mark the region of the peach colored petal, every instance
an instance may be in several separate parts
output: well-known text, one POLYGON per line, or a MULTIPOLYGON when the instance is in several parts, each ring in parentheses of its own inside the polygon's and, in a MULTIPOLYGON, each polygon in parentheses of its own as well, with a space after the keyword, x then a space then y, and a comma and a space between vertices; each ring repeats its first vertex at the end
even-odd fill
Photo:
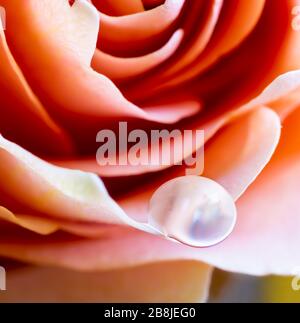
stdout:
MULTIPOLYGON (((210 41, 216 27, 223 6, 224 0, 214 0, 209 3, 209 14, 205 18, 204 22, 195 20, 194 24, 190 24, 193 26, 193 30, 189 30, 192 35, 186 35, 193 37, 193 40, 188 47, 184 49, 174 65, 161 74, 165 77, 169 77, 173 74, 181 70, 188 65, 196 60, 198 65, 201 60, 199 60, 199 56, 208 44, 210 41), (201 26, 196 26, 198 22, 201 26)), ((199 18, 198 8, 193 8, 194 12, 199 18)), ((198 3, 201 4, 201 2, 198 3)))
MULTIPOLYGON (((297 173, 298 147, 292 145, 297 128, 296 121, 289 119, 286 124, 294 130, 293 135, 284 140, 285 158, 278 154, 274 159, 274 165, 268 167, 264 180, 268 180, 272 185, 259 180, 247 194, 238 202, 242 217, 236 230, 228 240, 218 246, 204 250, 197 250, 177 245, 143 233, 123 228, 117 233, 108 226, 108 234, 97 239, 71 238, 64 234, 64 239, 53 245, 56 234, 45 237, 28 235, 28 239, 0 237, 0 251, 2 255, 33 262, 64 266, 72 268, 93 270, 115 268, 168 259, 193 259, 205 261, 224 269, 258 274, 271 273, 291 273, 292 267, 298 259, 294 255, 296 247, 289 248, 282 242, 291 241, 297 246, 297 216, 293 217, 293 224, 285 215, 294 213, 297 206, 292 194, 286 196, 274 189, 289 186, 295 192, 297 185, 294 180, 297 173), (288 209, 281 205, 274 211, 276 221, 268 216, 265 201, 270 205, 274 196, 287 202, 288 209), (258 213, 253 215, 248 207, 264 194, 268 196, 260 199, 257 207, 258 213), (275 178, 274 174, 281 169, 281 162, 286 163, 288 170, 275 178), (78 254, 84 255, 86 262, 79 259, 78 254), (276 234, 279 242, 275 241, 272 232, 276 234), (261 253, 256 251, 263 246, 261 253)), ((96 123, 106 117, 132 117, 163 122, 175 122, 198 111, 196 107, 188 108, 181 103, 176 113, 171 111, 174 105, 166 107, 160 112, 158 106, 142 110, 128 101, 109 80, 91 70, 89 64, 95 48, 98 24, 97 12, 81 1, 71 8, 56 0, 48 3, 44 0, 32 0, 19 4, 18 21, 12 14, 16 1, 0 0, 8 8, 9 21, 14 22, 8 30, 9 43, 17 61, 24 71, 24 75, 41 100, 62 123, 68 123, 70 114, 75 117, 88 115, 96 123), (20 34, 19 20, 37 47, 27 48, 20 34), (57 10, 56 5, 62 9, 60 18, 53 19, 53 13, 57 10), (49 30, 54 31, 52 40, 45 36, 49 30), (82 26, 87 27, 82 34, 77 32, 82 26), (40 76, 41 70, 48 72, 40 76)), ((298 77, 290 74, 279 79, 258 98, 244 106, 245 114, 236 116, 207 146, 205 175, 219 181, 237 199, 253 181, 268 162, 278 142, 280 131, 280 123, 276 114, 262 105, 267 105, 286 116, 290 111, 298 106, 298 77)), ((99 181, 91 174, 62 170, 34 159, 15 146, 1 139, 0 148, 0 173, 3 178, 0 188, 35 211, 49 215, 59 216, 63 205, 64 217, 71 219, 109 222, 120 210, 108 196, 104 188, 99 188, 99 181), (103 212, 103 205, 90 209, 91 199, 96 200, 102 193, 109 205, 103 212), (44 199, 39 199, 45 190, 55 193, 44 199), (77 190, 78 184, 87 194, 77 190), (26 183, 28 187, 20 187, 20 183, 26 183)), ((278 56, 268 67, 264 65, 259 71, 265 77, 256 81, 261 84, 287 70, 299 67, 298 49, 290 44, 298 44, 299 36, 290 28, 283 38, 278 37, 278 42, 282 42, 278 56)), ((164 178, 140 189, 125 198, 120 198, 120 203, 132 217, 144 220, 147 214, 148 200, 156 186, 169 177, 178 176, 180 172, 171 172, 164 178)), ((2 219, 39 233, 47 232, 48 228, 43 228, 44 223, 37 223, 30 217, 11 213, 7 210, 2 210, 2 219)), ((64 230, 80 235, 80 225, 72 224, 64 230)), ((214 87, 214 78, 204 79, 198 84, 199 90, 205 82, 214 87)), ((223 81, 230 68, 224 70, 217 76, 223 81)), ((88 230, 86 222, 82 227, 83 237, 88 230)), ((289 7, 300 2, 288 0, 289 7)), ((236 41, 225 43, 235 48, 236 41)), ((241 33, 237 39, 248 35, 241 33)), ((255 19, 247 27, 253 27, 255 19)), ((290 25, 290 16, 286 23, 290 25)), ((295 120, 300 121, 297 114, 295 120)))
POLYGON ((293 28, 293 20, 296 16, 292 15, 293 8, 300 5, 300 0, 287 0, 288 6, 288 14, 289 12, 288 20, 288 24, 287 33, 281 48, 278 54, 277 63, 277 73, 280 74, 284 73, 289 70, 293 70, 300 69, 299 53, 300 51, 300 35, 299 31, 293 28))
MULTIPOLYGON (((4 219, 38 233, 49 230, 47 234, 62 229, 68 232, 78 233, 77 225, 44 220, 43 217, 52 217, 65 220, 83 222, 83 235, 85 235, 85 223, 90 222, 92 226, 95 223, 121 225, 135 228, 156 234, 157 231, 146 225, 135 221, 126 215, 122 209, 112 200, 99 177, 93 174, 80 171, 61 168, 48 163, 36 157, 19 146, 6 140, 0 135, 0 186, 1 194, 0 199, 0 203, 6 205, 8 196, 10 201, 17 201, 11 205, 12 210, 16 207, 15 203, 23 210, 10 215, 7 209, 3 216, 4 219), (35 223, 31 215, 36 213, 39 217, 35 223), (21 184, 26 182, 26 186, 21 184)), ((101 225, 99 229, 99 233, 103 232, 101 225)))
POLYGON ((247 37, 257 24, 261 15, 265 4, 265 0, 260 0, 256 1, 251 1, 225 2, 224 6, 232 6, 231 10, 228 10, 232 16, 228 17, 216 16, 221 20, 216 27, 215 33, 209 40, 207 47, 200 57, 196 59, 198 52, 193 55, 189 53, 184 55, 178 63, 166 73, 169 77, 173 74, 189 64, 192 63, 183 73, 172 78, 171 83, 174 85, 189 79, 202 72, 221 57, 235 48, 247 37))
POLYGON ((65 132, 49 115, 38 99, 32 91, 12 55, 7 44, 5 35, 1 27, 0 29, 0 71, 1 75, 0 84, 0 117, 0 132, 6 134, 22 143, 35 148, 40 151, 45 152, 50 151, 58 153, 68 153, 74 150, 71 140, 65 132), (36 133, 40 133, 37 138, 36 133))
MULTIPOLYGON (((14 225, 14 227, 10 226, 10 228, 14 228, 20 232, 20 227, 23 233, 30 231, 42 235, 50 235, 60 231, 87 238, 98 238, 112 234, 112 233, 117 234, 124 232, 124 227, 122 226, 106 224, 94 222, 87 222, 56 218, 38 214, 31 215, 14 213, 4 207, 0 206, 0 226, 1 230, 5 230, 6 224, 14 225)), ((126 230, 131 230, 130 228, 126 228, 126 230)))
POLYGON ((204 176, 215 179, 237 200, 244 192, 268 163, 278 144, 280 136, 280 121, 276 113, 267 108, 258 108, 243 119, 239 117, 238 121, 232 123, 225 131, 226 135, 222 132, 214 138, 213 143, 206 148, 204 176), (232 142, 232 147, 227 143, 232 142))
POLYGON ((123 226, 103 224, 87 222, 61 221, 54 221, 58 229, 59 230, 75 235, 79 237, 95 239, 95 238, 99 239, 100 238, 111 236, 111 234, 117 235, 122 234, 125 230, 130 231, 134 230, 129 227, 125 229, 123 226))
POLYGON ((276 79, 256 98, 245 105, 243 109, 250 109, 254 106, 259 105, 267 105, 273 108, 283 118, 291 112, 299 104, 300 98, 300 70, 294 70, 296 71, 289 72, 280 76, 276 79))
POLYGON ((57 268, 23 267, 12 269, 7 271, 7 286, 9 286, 6 292, 0 294, 0 302, 98 302, 168 302, 202 302, 207 299, 212 269, 208 266, 200 263, 184 261, 178 261, 176 262, 165 262, 132 268, 106 272, 95 271, 86 273, 57 268))
MULTIPOLYGON (((201 121, 192 125, 193 131, 200 129, 205 130, 205 141, 207 141, 213 137, 218 130, 232 120, 232 118, 237 118, 242 114, 260 105, 268 104, 276 110, 283 110, 282 104, 289 100, 291 100, 290 109, 295 106, 294 103, 298 102, 291 99, 292 93, 294 93, 293 98, 298 97, 299 75, 299 71, 294 71, 281 76, 269 85, 258 97, 239 109, 225 115, 222 118, 216 119, 211 123, 203 124, 201 121), (277 108, 275 109, 275 103, 277 104, 277 108)), ((144 173, 160 171, 169 167, 163 165, 157 166, 150 165, 146 166, 99 166, 93 156, 92 158, 78 159, 51 160, 53 163, 60 166, 75 169, 80 169, 84 171, 93 172, 105 177, 113 177, 135 175, 139 175, 144 173)), ((185 157, 190 155, 192 151, 188 151, 185 157)), ((213 165, 216 163, 212 162, 209 164, 213 165)), ((223 154, 222 150, 219 154, 223 154)))
POLYGON ((80 220, 113 223, 122 223, 119 217, 124 213, 109 196, 101 180, 95 175, 74 170, 63 169, 47 163, 41 160, 20 147, 6 140, 0 135, 0 188, 5 194, 26 206, 26 209, 60 218, 68 218, 74 220, 80 220))
POLYGON ((139 57, 127 58, 123 58, 117 57, 110 55, 98 50, 95 53, 92 63, 92 67, 98 72, 108 77, 113 80, 121 80, 127 78, 134 77, 147 71, 155 67, 163 62, 171 56, 178 48, 183 37, 183 31, 178 29, 173 35, 167 43, 163 47, 156 51, 144 56, 139 57))
MULTIPOLYGON (((233 259, 224 259, 222 248, 226 241, 218 246, 201 250, 179 245, 139 231, 132 231, 125 227, 117 234, 107 235, 98 239, 85 239, 77 237, 60 236, 62 237, 50 236, 41 238, 34 236, 19 236, 12 239, 2 235, 0 239, 0 251, 1 255, 35 263, 60 266, 84 270, 93 270, 117 268, 170 259, 191 259, 204 261, 223 268, 233 263, 231 270, 234 270, 234 264, 238 263, 238 258, 233 259)), ((218 156, 218 165, 221 170, 224 165, 224 177, 219 169, 213 168, 208 164, 206 170, 214 180, 222 182, 235 198, 239 196, 258 174, 271 156, 278 139, 278 134, 280 130, 280 123, 274 112, 265 108, 258 108, 236 120, 221 131, 219 137, 212 141, 207 150, 208 161, 219 149, 222 142, 227 145, 227 155, 218 156), (240 137, 245 139, 244 146, 241 151, 240 145, 233 145, 233 138, 238 128, 240 137), (227 163, 230 155, 233 167, 230 171, 227 163), (243 165, 247 160, 247 170, 243 165), (223 138, 227 138, 228 142, 224 143, 223 138), (214 169, 216 174, 211 174, 214 169), (244 181, 243 186, 240 179, 244 181)), ((133 192, 123 200, 118 200, 130 216, 143 221, 147 215, 147 205, 152 192, 160 183, 153 180, 149 187, 145 185, 139 191, 133 192)), ((178 176, 177 172, 171 176, 178 176)))
POLYGON ((18 59, 21 52, 22 57, 19 62, 27 78, 43 102, 47 102, 47 107, 65 125, 69 127, 81 127, 84 118, 95 126, 99 124, 104 118, 131 117, 168 123, 172 123, 195 113, 195 105, 189 106, 182 105, 181 109, 170 113, 170 106, 164 107, 158 104, 157 107, 149 107, 144 110, 126 100, 116 86, 106 77, 93 71, 88 65, 95 49, 95 41, 98 31, 98 16, 95 8, 86 1, 78 0, 71 8, 66 1, 54 0, 50 2, 45 0, 31 0, 17 4, 13 1, 0 0, 6 9, 8 18, 11 23, 7 29, 10 42, 15 51, 15 55, 18 59), (36 46, 27 46, 21 33, 27 33, 26 42, 32 42, 36 46), (54 15, 58 10, 61 15, 54 15), (18 7, 18 11, 14 10, 16 4, 18 7), (151 110, 156 109, 154 114, 151 110))
MULTIPOLYGON (((271 83, 262 93, 245 105, 238 109, 223 116, 222 118, 216 119, 211 123, 203 124, 201 121, 192 125, 193 130, 200 129, 205 130, 205 141, 211 139, 216 132, 233 118, 238 118, 241 114, 253 109, 258 106, 268 105, 283 116, 288 113, 296 107, 299 101, 300 73, 299 71, 293 71, 280 76, 271 83)), ((125 166, 99 166, 93 156, 92 158, 78 159, 51 160, 53 163, 63 167, 82 170, 96 173, 104 177, 111 176, 111 177, 120 176, 138 175, 145 173, 158 171, 167 168, 162 166, 135 166, 133 167, 129 165, 125 166)), ((189 152, 185 157, 191 153, 189 152)))
MULTIPOLYGON (((182 154, 180 153, 180 149, 176 150, 176 146, 181 144, 175 140, 175 145, 174 162, 170 166, 166 165, 150 165, 152 164, 134 166, 129 164, 122 166, 119 165, 115 166, 100 166, 97 162, 95 157, 81 158, 83 159, 77 158, 64 158, 63 160, 55 159, 49 160, 54 164, 63 167, 96 173, 104 177, 118 177, 134 175, 139 175, 152 172, 157 172, 166 169, 175 165, 175 161, 179 162, 183 160, 182 154)), ((204 138, 205 142, 212 138, 215 134, 229 119, 229 115, 228 115, 210 122, 204 123, 200 121, 190 125, 189 129, 193 131, 192 137, 195 137, 195 132, 198 130, 202 130, 206 133, 204 138)), ((191 147, 185 147, 189 149, 183 150, 183 154, 184 158, 189 157, 193 153, 193 149, 190 149, 191 147)), ((161 149, 164 149, 168 147, 168 142, 161 142, 161 149)), ((199 145, 192 147, 192 148, 200 149, 203 144, 201 141, 199 145)), ((124 153, 119 155, 124 158, 124 153)), ((186 136, 186 140, 191 137, 190 136, 186 136)), ((159 152, 156 149, 154 153, 159 152)))
POLYGON ((10 222, 37 233, 44 235, 50 234, 58 230, 58 228, 55 224, 50 221, 45 219, 41 219, 37 217, 24 215, 15 215, 7 209, 3 207, 0 206, 0 219, 6 221, 10 222))
MULTIPOLYGON (((269 161, 275 150, 279 140, 281 126, 279 118, 272 110, 263 107, 256 109, 238 117, 222 129, 208 144, 205 149, 204 171, 202 175, 218 182, 237 200, 241 195, 255 179, 269 161)), ((148 202, 156 188, 171 177, 180 176, 184 175, 184 168, 170 173, 147 186, 122 198, 118 202, 129 215, 140 220, 147 215, 148 202)))
POLYGON ((282 97, 281 99, 269 104, 269 106, 279 114, 282 120, 283 120, 291 113, 300 106, 300 86, 299 88, 291 93, 287 96, 282 97))
MULTIPOLYGON (((0 206, 0 221, 1 219, 0 228, 5 231, 6 224, 13 224, 15 229, 20 231, 20 227, 25 235, 29 231, 42 235, 50 235, 60 231, 86 238, 98 238, 113 234, 111 233, 118 234, 124 232, 124 227, 121 226, 104 224, 93 222, 84 222, 61 219, 38 215, 32 215, 13 213, 6 208, 0 206)), ((130 228, 126 229, 130 231, 130 228)))
MULTIPOLYGON (((159 39, 164 32, 170 28, 179 15, 184 3, 184 0, 166 0, 165 3, 151 10, 142 12, 134 15, 119 17, 111 17, 101 13, 101 32, 99 35, 99 48, 111 54, 118 56, 121 56, 127 53, 137 53, 140 49, 140 47, 150 47, 161 42, 159 39)), ((129 55, 133 57, 137 55, 129 55)))
MULTIPOLYGON (((293 16, 291 14, 292 8, 299 3, 299 0, 288 0, 286 1, 271 2, 267 1, 263 13, 256 26, 250 34, 239 46, 235 48, 227 55, 223 56, 207 70, 193 78, 189 82, 176 87, 177 91, 181 90, 190 93, 197 93, 201 99, 207 98, 208 102, 207 107, 210 111, 214 111, 228 105, 228 109, 232 109, 234 104, 238 105, 243 104, 254 97, 268 85, 273 79, 286 72, 299 68, 299 62, 296 58, 298 51, 297 45, 299 44, 299 33, 291 28, 293 16)), ((175 88, 170 85, 165 87, 160 77, 161 70, 155 71, 133 89, 131 85, 126 89, 126 95, 135 100, 139 100, 142 97, 146 98, 161 94, 163 90, 167 92, 175 88)), ((202 61, 199 56, 199 63, 202 61)))
POLYGON ((205 255, 206 260, 225 270, 248 273, 254 275, 265 275, 269 274, 286 275, 293 275, 299 266, 300 261, 299 252, 299 230, 300 226, 299 201, 299 176, 300 172, 299 161, 300 144, 299 133, 300 110, 298 109, 287 118, 283 125, 283 132, 280 144, 272 160, 263 172, 238 202, 239 220, 235 231, 230 238, 221 245, 205 255))
POLYGON ((295 70, 279 76, 256 98, 248 103, 246 106, 250 106, 269 104, 275 102, 292 93, 298 90, 300 86, 300 70, 295 70))

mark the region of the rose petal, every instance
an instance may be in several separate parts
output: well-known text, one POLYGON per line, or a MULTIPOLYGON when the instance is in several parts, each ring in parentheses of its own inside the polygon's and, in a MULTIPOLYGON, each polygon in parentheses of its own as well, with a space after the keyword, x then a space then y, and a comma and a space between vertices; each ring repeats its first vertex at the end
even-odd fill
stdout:
POLYGON ((98 47, 108 53, 121 57, 127 54, 127 56, 137 56, 142 49, 145 53, 145 49, 153 47, 162 42, 160 39, 165 31, 167 31, 178 17, 184 4, 184 0, 166 0, 165 3, 151 10, 142 12, 134 15, 119 17, 111 17, 101 13, 101 32, 99 35, 98 47))
POLYGON ((197 47, 194 53, 190 50, 183 54, 179 61, 164 74, 169 77, 172 76, 171 83, 176 84, 200 74, 202 72, 221 57, 238 46, 253 30, 260 18, 265 4, 265 0, 260 0, 256 1, 240 1, 236 2, 232 1, 225 1, 223 11, 221 16, 219 17, 220 3, 216 3, 213 13, 218 19, 218 23, 213 30, 215 33, 208 38, 205 51, 201 53, 197 47), (186 70, 175 77, 173 74, 181 70, 190 64, 192 63, 186 70))
POLYGON ((300 70, 295 70, 282 75, 277 78, 256 98, 245 105, 244 109, 250 109, 254 106, 261 105, 267 105, 271 107, 280 114, 283 118, 290 113, 293 108, 297 107, 300 99, 300 70))
POLYGON ((165 262, 132 268, 106 272, 95 271, 86 273, 56 268, 28 267, 12 269, 7 271, 7 284, 8 288, 6 292, 0 294, 0 302, 105 302, 180 302, 201 302, 206 300, 208 293, 212 269, 208 266, 200 263, 183 261, 177 262, 165 262))
POLYGON ((172 123, 189 116, 199 111, 199 104, 188 105, 182 104, 181 108, 170 112, 170 108, 175 104, 147 106, 144 110, 128 101, 114 84, 106 77, 93 71, 89 66, 90 61, 95 49, 99 18, 96 10, 88 1, 78 0, 71 8, 67 2, 58 0, 49 1, 43 0, 29 0, 25 2, 0 0, 6 10, 9 24, 7 30, 8 37, 15 56, 30 84, 49 110, 66 128, 80 136, 78 132, 82 130, 82 125, 86 124, 86 131, 95 135, 105 118, 138 118, 165 123, 172 123), (27 46, 27 42, 32 42, 36 46, 27 46), (27 36, 24 44, 24 37, 20 37, 25 32, 27 36), (48 12, 61 12, 57 16, 48 12), (17 5, 18 11, 14 10, 17 5))
MULTIPOLYGON (((213 124, 203 124, 201 121, 193 125, 194 131, 197 129, 204 129, 206 140, 208 140, 223 126, 233 117, 238 117, 244 111, 251 110, 257 106, 261 106, 266 105, 272 108, 283 118, 295 108, 297 107, 300 99, 300 70, 296 70, 284 74, 275 79, 264 91, 255 98, 240 108, 223 116, 221 119, 214 120, 213 124)), ((124 176, 141 174, 145 172, 156 171, 163 169, 163 167, 151 167, 153 166, 143 167, 137 166, 131 167, 131 165, 119 167, 100 167, 96 162, 96 158, 92 157, 91 158, 77 159, 52 160, 53 163, 63 167, 66 167, 74 169, 80 169, 84 171, 95 172, 102 176, 124 176)))
MULTIPOLYGON (((202 175, 218 182, 237 200, 241 195, 255 179, 263 169, 269 161, 275 150, 279 140, 281 127, 279 118, 271 109, 261 107, 240 116, 220 131, 218 135, 214 136, 212 140, 205 149, 204 173, 202 175)), ((147 186, 144 185, 143 189, 121 198, 119 202, 125 211, 134 218, 140 219, 143 215, 147 214, 148 202, 157 187, 165 181, 174 177, 184 175, 184 168, 179 171, 175 171, 161 178, 147 186)))
POLYGON ((286 119, 283 125, 283 132, 280 144, 272 160, 255 182, 238 202, 239 221, 234 234, 221 246, 214 251, 207 259, 218 257, 213 263, 225 270, 237 271, 255 275, 275 274, 280 275, 293 275, 299 266, 300 261, 299 252, 299 231, 300 225, 299 204, 299 157, 300 149, 299 132, 300 110, 298 109, 286 119))
POLYGON ((225 130, 226 135, 222 133, 214 138, 212 145, 206 148, 206 152, 204 176, 216 179, 233 197, 236 200, 243 194, 246 189, 255 179, 269 161, 275 150, 279 141, 280 135, 280 121, 278 117, 274 112, 267 108, 258 108, 239 122, 235 122, 225 130), (228 145, 230 141, 234 145, 228 145))
POLYGON ((169 77, 187 66, 192 62, 197 61, 197 64, 201 63, 199 57, 210 41, 213 34, 217 25, 224 2, 223 0, 215 0, 208 3, 208 13, 203 17, 199 17, 199 12, 201 8, 203 2, 199 1, 194 3, 195 8, 191 8, 192 12, 187 22, 189 26, 185 26, 184 30, 187 35, 185 37, 190 37, 193 41, 189 40, 189 46, 185 47, 181 52, 181 55, 178 56, 175 63, 168 69, 162 72, 163 77, 169 77))
MULTIPOLYGON (((94 174, 86 173, 76 170, 64 169, 45 162, 31 154, 17 145, 5 140, 0 134, 0 181, 5 184, 0 185, 1 197, 0 203, 6 205, 8 200, 11 208, 21 207, 21 212, 16 215, 5 213, 3 218, 21 226, 26 227, 30 230, 40 233, 36 227, 39 227, 39 223, 47 227, 51 226, 50 230, 54 231, 65 228, 67 232, 77 231, 72 226, 64 225, 58 225, 55 222, 43 221, 42 217, 47 216, 71 220, 71 221, 94 222, 105 224, 124 225, 142 230, 147 232, 156 233, 154 229, 127 216, 121 208, 111 199, 99 177, 94 174), (31 214, 36 214, 41 217, 37 219, 37 223, 32 223, 31 214), (25 220, 23 214, 29 214, 25 220), (27 183, 26 187, 19 183, 27 183), (53 230, 52 225, 56 225, 53 230)), ((43 232, 43 226, 40 230, 43 232)))
POLYGON ((46 234, 44 235, 50 234, 58 230, 58 226, 46 219, 41 219, 37 217, 24 215, 15 215, 7 209, 3 207, 0 206, 0 219, 6 221, 13 223, 20 226, 24 228, 40 234, 46 234))
POLYGON ((5 35, 0 27, 0 72, 1 76, 0 81, 0 132, 21 143, 40 152, 71 153, 74 149, 71 140, 67 134, 50 116, 32 91, 27 82, 19 67, 15 61, 11 53, 7 44, 5 35), (39 136, 35 136, 38 132, 39 136))
MULTIPOLYGON (((210 111, 226 111, 242 104, 257 96, 271 81, 282 74, 292 70, 299 69, 298 48, 300 34, 291 27, 294 17, 291 13, 293 7, 299 3, 299 0, 271 2, 267 1, 261 17, 252 32, 243 42, 227 55, 223 56, 207 70, 200 74, 195 75, 187 82, 176 84, 177 80, 173 76, 170 80, 170 84, 164 82, 169 79, 161 79, 161 70, 155 71, 140 83, 136 84, 134 88, 130 85, 126 90, 126 95, 132 99, 138 100, 142 97, 150 98, 156 95, 162 95, 163 91, 167 92, 172 90, 176 87, 177 92, 182 91, 196 94, 205 101, 205 97, 208 102, 206 109, 210 111)), ((194 72, 194 68, 190 67, 184 70, 194 72)), ((201 62, 201 56, 197 62, 197 67, 201 62)), ((177 74, 181 78, 182 73, 177 74)), ((164 65, 163 70, 166 69, 164 65)))
MULTIPOLYGON (((225 262, 222 249, 226 241, 216 247, 200 250, 176 244, 142 232, 129 230, 124 227, 119 234, 109 234, 99 239, 87 239, 63 236, 59 239, 55 236, 44 237, 20 236, 12 240, 4 236, 0 237, 0 251, 1 255, 35 263, 53 265, 79 269, 107 269, 123 267, 170 259, 189 259, 205 261, 222 268, 230 261, 225 262)), ((219 144, 224 142, 223 137, 228 139, 226 146, 228 150, 226 156, 219 156, 218 163, 220 169, 212 168, 207 164, 206 170, 214 180, 222 182, 235 198, 247 187, 258 174, 271 156, 278 139, 280 128, 280 123, 274 112, 265 108, 261 108, 242 116, 226 128, 222 130, 214 145, 213 140, 208 148, 207 153, 210 159, 220 148, 219 144), (238 129, 240 138, 247 138, 242 149, 240 145, 234 145, 232 139, 238 129), (230 155, 231 157, 233 168, 229 169, 227 163, 230 155), (220 171, 224 165, 224 178, 220 171), (243 165, 247 160, 247 170, 243 165), (212 169, 216 171, 215 177, 212 173, 212 169), (243 186, 240 179, 244 181, 243 186), (241 165, 237 164, 240 160, 241 165)), ((124 200, 120 200, 121 204, 133 218, 144 220, 147 214, 147 205, 153 191, 160 183, 153 181, 149 188, 144 185, 140 192, 132 192, 132 196, 128 196, 124 200)), ((230 263, 234 264, 232 258, 230 263)))
MULTIPOLYGON (((170 165, 152 165, 150 162, 145 165, 133 165, 129 164, 124 166, 118 165, 99 166, 95 157, 81 158, 83 159, 65 158, 63 160, 55 159, 49 160, 56 165, 73 169, 79 169, 84 171, 96 173, 103 177, 120 177, 134 175, 139 175, 152 172, 157 172, 174 166, 177 163, 170 163, 170 165)), ((199 150, 205 142, 212 138, 219 129, 227 123, 230 118, 229 114, 210 122, 203 123, 203 121, 197 121, 189 126, 189 130, 193 130, 192 136, 194 139, 197 130, 205 131, 204 142, 197 142, 197 145, 193 145, 193 147, 185 147, 189 149, 182 150, 184 154, 181 154, 180 143, 175 140, 174 145, 175 145, 174 152, 174 161, 181 161, 185 158, 190 156, 195 150, 199 150)), ((160 150, 167 149, 169 144, 168 141, 162 141, 160 150)), ((120 152, 120 158, 125 158, 124 153, 120 152)), ((154 149, 154 153, 158 153, 159 149, 154 149)), ((184 138, 188 141, 189 135, 184 138)), ((148 151, 148 146, 144 149, 148 151)), ((183 134, 184 129, 181 129, 183 134)), ((156 158, 152 159, 156 161, 156 158)))
MULTIPOLYGON (((70 233, 81 237, 92 238, 97 238, 105 236, 112 233, 117 234, 124 231, 124 227, 92 222, 88 222, 72 221, 64 219, 50 218, 46 216, 21 214, 14 214, 6 208, 0 206, 0 220, 1 218, 0 226, 1 232, 11 233, 12 237, 21 233, 26 235, 26 232, 30 231, 42 235, 50 235, 59 231, 70 233)), ((129 228, 125 230, 130 230, 129 228)))
POLYGON ((183 37, 183 31, 178 29, 173 35, 167 43, 163 47, 156 51, 147 55, 139 57, 127 58, 123 58, 112 56, 101 51, 97 50, 93 58, 92 67, 98 72, 105 75, 113 80, 120 80, 126 78, 133 77, 143 73, 155 67, 163 62, 171 56, 177 49, 183 37))
POLYGON ((74 170, 63 169, 47 163, 41 160, 20 147, 6 140, 0 135, 0 190, 19 203, 22 203, 26 210, 31 210, 60 218, 67 218, 81 220, 86 220, 111 223, 121 223, 119 216, 122 216, 123 212, 109 196, 101 180, 95 175, 74 170))

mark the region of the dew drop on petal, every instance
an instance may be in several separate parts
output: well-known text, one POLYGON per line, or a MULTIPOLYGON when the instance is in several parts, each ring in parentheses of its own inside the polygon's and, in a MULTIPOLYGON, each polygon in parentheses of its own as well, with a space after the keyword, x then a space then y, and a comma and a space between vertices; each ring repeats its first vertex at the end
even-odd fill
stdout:
POLYGON ((153 195, 150 201, 149 210, 149 224, 168 238, 173 239, 184 244, 196 247, 208 247, 216 244, 222 241, 231 234, 236 222, 236 206, 231 196, 221 185, 210 179, 198 176, 187 176, 176 178, 163 184, 153 195))

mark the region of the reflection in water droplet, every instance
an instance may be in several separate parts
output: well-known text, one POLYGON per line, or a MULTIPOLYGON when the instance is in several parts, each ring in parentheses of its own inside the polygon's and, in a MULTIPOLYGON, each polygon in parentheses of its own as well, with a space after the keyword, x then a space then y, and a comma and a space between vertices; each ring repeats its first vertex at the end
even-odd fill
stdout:
POLYGON ((232 231, 236 222, 236 209, 234 201, 227 191, 219 184, 209 179, 197 176, 186 176, 174 179, 162 185, 153 195, 150 202, 149 211, 149 224, 153 227, 161 232, 166 236, 170 238, 191 246, 198 247, 206 247, 214 245, 225 239, 232 231))

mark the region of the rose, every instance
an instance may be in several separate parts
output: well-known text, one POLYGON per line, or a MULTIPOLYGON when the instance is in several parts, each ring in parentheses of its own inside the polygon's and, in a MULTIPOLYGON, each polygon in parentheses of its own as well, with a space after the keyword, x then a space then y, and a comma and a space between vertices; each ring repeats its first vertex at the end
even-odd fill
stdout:
MULTIPOLYGON (((100 11, 100 32, 98 37, 99 13, 88 1, 77 1, 71 6, 65 0, 0 0, 0 4, 6 11, 6 31, 1 33, 0 60, 1 78, 0 89, 1 117, 0 168, 1 215, 0 255, 39 266, 11 270, 9 289, 3 297, 11 300, 52 299, 55 292, 58 300, 67 299, 186 301, 206 298, 212 265, 230 271, 259 275, 271 273, 287 275, 299 264, 298 247, 297 181, 299 100, 299 34, 292 27, 292 8, 300 4, 298 0, 236 1, 121 1, 92 1, 100 11), (155 176, 145 167, 99 168, 95 160, 95 134, 103 128, 114 127, 116 120, 129 120, 132 126, 147 129, 166 124, 183 128, 204 129, 207 137, 204 175, 220 183, 237 199, 244 193, 238 202, 238 224, 232 235, 218 246, 200 250, 175 244, 125 226, 119 221, 120 206, 132 217, 144 221, 148 203, 153 191, 168 179, 181 175, 181 169, 155 169, 155 176), (113 198, 108 195, 100 179, 89 171, 101 175, 113 198), (277 148, 281 120, 283 124, 282 138, 277 148), (34 157, 30 152, 52 162, 52 165, 34 157), (245 191, 263 169, 262 173, 251 187, 245 191), (56 268, 41 268, 42 264, 56 268), (29 295, 28 283, 33 291, 29 295)), ((7 259, 2 265, 8 267, 7 259)))

